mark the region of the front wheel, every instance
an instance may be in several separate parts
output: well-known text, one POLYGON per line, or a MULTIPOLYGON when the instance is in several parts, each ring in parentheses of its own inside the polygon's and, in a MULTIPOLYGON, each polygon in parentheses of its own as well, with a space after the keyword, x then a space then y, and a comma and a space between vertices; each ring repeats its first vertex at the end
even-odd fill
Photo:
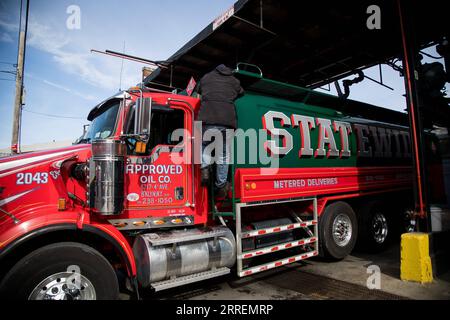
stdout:
POLYGON ((34 300, 113 300, 119 297, 119 288, 117 278, 111 265, 98 251, 84 244, 69 242, 64 242, 47 245, 32 252, 19 261, 6 275, 0 285, 0 297, 7 299, 34 300))
POLYGON ((320 234, 319 238, 320 242, 321 256, 332 259, 339 260, 344 258, 351 253, 355 245, 358 231, 358 226, 356 216, 352 208, 346 202, 335 202, 326 207, 320 218, 319 230, 320 234))

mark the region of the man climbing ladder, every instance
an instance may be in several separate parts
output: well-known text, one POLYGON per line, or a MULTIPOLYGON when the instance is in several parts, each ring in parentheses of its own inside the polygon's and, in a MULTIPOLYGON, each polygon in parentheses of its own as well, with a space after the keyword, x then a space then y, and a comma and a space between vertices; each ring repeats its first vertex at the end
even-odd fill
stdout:
POLYGON ((233 76, 233 70, 222 64, 212 71, 204 75, 201 79, 199 84, 198 93, 201 94, 201 105, 199 113, 198 120, 202 121, 203 129, 202 158, 202 182, 204 185, 208 183, 210 174, 210 167, 213 162, 211 154, 211 149, 207 148, 210 142, 205 140, 205 137, 212 136, 222 138, 221 148, 216 149, 214 158, 216 165, 215 186, 217 190, 217 195, 220 199, 226 197, 228 188, 227 176, 230 159, 230 143, 232 142, 227 140, 226 129, 236 129, 236 116, 234 102, 238 97, 244 93, 239 80, 233 76))

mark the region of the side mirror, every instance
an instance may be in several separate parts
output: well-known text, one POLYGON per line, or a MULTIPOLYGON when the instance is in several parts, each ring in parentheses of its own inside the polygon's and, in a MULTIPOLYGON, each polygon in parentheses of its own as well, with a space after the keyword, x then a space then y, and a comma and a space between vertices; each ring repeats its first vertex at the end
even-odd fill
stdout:
POLYGON ((151 98, 138 98, 136 101, 134 134, 141 136, 146 136, 146 139, 148 139, 150 134, 151 124, 151 108, 152 102, 151 98))

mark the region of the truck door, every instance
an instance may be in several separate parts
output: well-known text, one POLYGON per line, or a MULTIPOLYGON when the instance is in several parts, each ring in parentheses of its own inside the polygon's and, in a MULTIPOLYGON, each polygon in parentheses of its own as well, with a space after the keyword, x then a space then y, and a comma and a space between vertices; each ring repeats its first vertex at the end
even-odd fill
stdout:
MULTIPOLYGON (((131 145, 128 146, 128 155, 125 167, 125 208, 132 210, 164 209, 185 207, 192 203, 192 196, 189 188, 192 184, 191 167, 188 156, 190 152, 190 140, 184 141, 182 137, 180 142, 173 139, 173 135, 176 130, 190 129, 185 110, 159 105, 152 103, 150 138, 144 154, 137 154, 131 145)), ((134 116, 131 108, 126 124, 129 124, 126 132, 133 132, 134 116)))

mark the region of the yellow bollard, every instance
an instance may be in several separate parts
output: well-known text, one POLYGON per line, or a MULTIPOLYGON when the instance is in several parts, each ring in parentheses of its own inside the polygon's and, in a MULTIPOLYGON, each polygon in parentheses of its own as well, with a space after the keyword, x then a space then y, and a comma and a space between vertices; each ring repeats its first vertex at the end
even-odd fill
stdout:
POLYGON ((401 235, 401 280, 412 281, 423 283, 429 283, 433 281, 431 259, 429 253, 429 236, 425 233, 406 233, 401 235))

